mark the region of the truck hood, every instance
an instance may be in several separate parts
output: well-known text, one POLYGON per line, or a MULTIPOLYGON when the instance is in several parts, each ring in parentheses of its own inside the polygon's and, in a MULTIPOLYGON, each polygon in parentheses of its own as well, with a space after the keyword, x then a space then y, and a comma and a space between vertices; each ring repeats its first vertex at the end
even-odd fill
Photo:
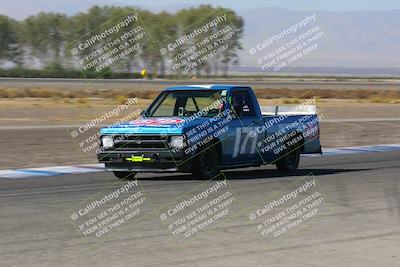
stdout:
POLYGON ((119 124, 103 128, 99 131, 101 135, 106 134, 182 134, 186 128, 190 128, 194 126, 202 123, 210 118, 203 118, 201 117, 190 120, 188 118, 176 117, 159 117, 155 118, 142 118, 132 121, 126 122, 119 124))

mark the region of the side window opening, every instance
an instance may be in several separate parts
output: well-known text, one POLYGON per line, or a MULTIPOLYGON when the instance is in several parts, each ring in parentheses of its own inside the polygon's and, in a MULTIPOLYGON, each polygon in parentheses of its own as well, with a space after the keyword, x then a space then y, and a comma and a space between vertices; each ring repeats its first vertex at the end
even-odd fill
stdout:
POLYGON ((254 111, 254 107, 249 93, 247 90, 234 90, 232 93, 232 106, 234 110, 234 111, 238 117, 253 116, 255 115, 254 111))

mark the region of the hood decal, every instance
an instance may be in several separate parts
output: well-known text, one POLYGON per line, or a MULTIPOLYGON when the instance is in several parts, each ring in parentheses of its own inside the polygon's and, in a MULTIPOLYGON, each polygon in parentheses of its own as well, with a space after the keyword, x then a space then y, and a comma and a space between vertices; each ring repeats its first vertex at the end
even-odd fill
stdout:
POLYGON ((100 134, 182 134, 182 125, 186 120, 179 118, 163 118, 141 118, 133 121, 125 122, 121 124, 111 126, 101 129, 100 134))
POLYGON ((184 122, 184 120, 179 118, 174 119, 168 118, 150 118, 148 119, 144 118, 144 119, 128 122, 129 126, 139 126, 158 127, 176 127, 176 125, 184 122))

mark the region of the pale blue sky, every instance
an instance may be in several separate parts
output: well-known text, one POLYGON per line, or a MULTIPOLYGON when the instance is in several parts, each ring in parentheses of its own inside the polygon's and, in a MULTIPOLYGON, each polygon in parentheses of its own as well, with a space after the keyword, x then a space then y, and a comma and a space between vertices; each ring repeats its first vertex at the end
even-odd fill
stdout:
POLYGON ((195 0, 189 1, 173 0, 151 1, 145 1, 147 2, 132 0, 120 0, 118 1, 129 3, 145 3, 148 5, 164 5, 195 4, 207 3, 229 7, 230 7, 236 10, 272 6, 276 6, 298 10, 313 10, 317 9, 324 10, 338 10, 343 11, 365 9, 379 10, 396 9, 400 9, 400 0, 244 0, 210 0, 212 1, 204 0, 195 0))

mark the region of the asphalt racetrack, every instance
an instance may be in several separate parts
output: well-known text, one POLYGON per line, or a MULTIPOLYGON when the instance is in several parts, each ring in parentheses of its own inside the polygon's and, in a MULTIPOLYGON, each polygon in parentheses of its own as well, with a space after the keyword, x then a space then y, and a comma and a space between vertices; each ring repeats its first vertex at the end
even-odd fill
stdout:
POLYGON ((311 158, 302 158, 301 169, 295 174, 279 175, 272 166, 261 168, 227 171, 225 175, 232 191, 241 204, 233 203, 232 212, 240 211, 228 219, 219 221, 211 227, 206 227, 187 239, 178 240, 172 236, 167 227, 160 219, 159 208, 181 195, 187 194, 205 182, 182 174, 140 174, 138 182, 153 208, 142 208, 143 215, 127 222, 102 237, 82 236, 71 218, 71 214, 86 201, 94 196, 101 196, 106 188, 117 189, 129 181, 116 181, 112 174, 106 172, 20 179, 0 179, 0 266, 164 266, 350 266, 400 266, 400 152, 373 153, 311 158), (315 179, 330 207, 280 236, 263 237, 258 231, 258 222, 250 220, 248 211, 254 211, 266 204, 266 199, 278 196, 289 186, 305 176, 315 179))

